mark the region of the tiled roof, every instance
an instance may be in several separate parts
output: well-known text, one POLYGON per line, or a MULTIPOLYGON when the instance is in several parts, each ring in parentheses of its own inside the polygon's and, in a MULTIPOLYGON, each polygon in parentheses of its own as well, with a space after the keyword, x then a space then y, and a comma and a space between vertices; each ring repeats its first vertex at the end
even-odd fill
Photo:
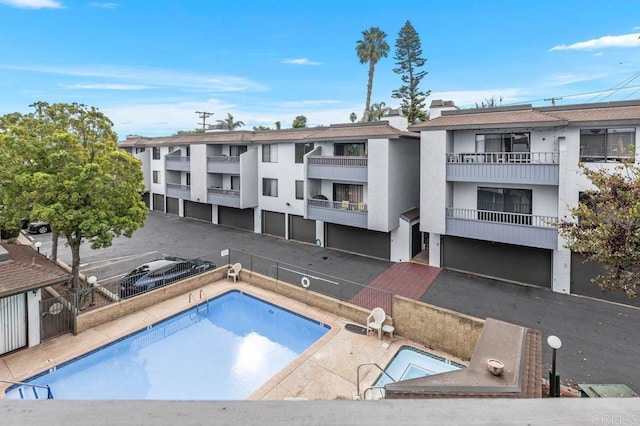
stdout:
POLYGON ((483 108, 464 110, 444 111, 440 117, 419 124, 409 129, 414 131, 423 130, 468 129, 524 127, 539 127, 562 126, 592 122, 610 123, 640 122, 640 102, 636 101, 544 107, 533 107, 528 105, 512 107, 483 108))
POLYGON ((119 147, 150 146, 165 146, 199 144, 221 144, 294 142, 325 140, 341 140, 387 138, 393 139, 403 137, 416 139, 420 136, 414 132, 402 131, 395 128, 384 121, 380 122, 334 125, 324 127, 304 128, 259 131, 236 131, 212 132, 192 135, 150 138, 133 136, 129 136, 126 140, 119 143, 119 147))
POLYGON ((70 275, 50 261, 45 257, 34 250, 31 246, 26 245, 2 243, 2 247, 9 253, 10 260, 0 262, 0 297, 3 297, 63 282, 70 280, 70 275))

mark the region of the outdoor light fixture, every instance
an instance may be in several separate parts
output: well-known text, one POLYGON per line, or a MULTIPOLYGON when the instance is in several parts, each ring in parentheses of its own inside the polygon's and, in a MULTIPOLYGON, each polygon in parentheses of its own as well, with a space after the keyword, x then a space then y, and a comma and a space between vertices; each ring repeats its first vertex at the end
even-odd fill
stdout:
POLYGON ((40 247, 42 246, 42 242, 38 241, 34 243, 34 247, 36 248, 38 253, 40 253, 40 247))
POLYGON ((95 306, 95 301, 94 297, 95 291, 95 286, 97 282, 97 277, 92 275, 87 278, 87 282, 91 287, 91 302, 90 306, 95 306))
POLYGON ((559 375, 556 374, 556 351, 561 348, 562 344, 561 339, 553 335, 548 337, 547 341, 548 345, 552 348, 552 369, 549 374, 549 397, 560 397, 560 380, 559 375))

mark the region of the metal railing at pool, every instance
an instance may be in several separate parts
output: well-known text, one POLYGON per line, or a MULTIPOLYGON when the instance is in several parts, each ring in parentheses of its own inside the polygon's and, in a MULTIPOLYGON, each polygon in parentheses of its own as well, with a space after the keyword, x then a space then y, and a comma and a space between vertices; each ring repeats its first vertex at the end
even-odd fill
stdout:
MULTIPOLYGON (((0 382, 7 383, 15 385, 24 386, 28 386, 34 389, 34 396, 35 394, 36 399, 40 399, 38 394, 35 390, 37 388, 46 389, 47 391, 47 399, 54 399, 53 394, 49 385, 41 385, 24 382, 15 381, 1 380, 0 381, 0 382)), ((19 391, 21 396, 23 396, 22 392, 19 391)))
POLYGON ((342 278, 261 256, 233 249, 228 249, 228 265, 239 263, 243 265, 243 269, 269 277, 275 280, 302 287, 309 291, 319 293, 342 301, 351 303, 369 309, 376 307, 382 307, 388 315, 393 316, 393 293, 388 291, 379 289, 342 278))
POLYGON ((381 367, 373 361, 361 364, 357 368, 357 395, 363 399, 365 399, 366 392, 370 390, 377 389, 384 389, 384 386, 372 386, 364 390, 362 396, 360 393, 360 371, 361 367, 366 366, 374 366, 376 367, 393 382, 397 381, 392 377, 381 367))

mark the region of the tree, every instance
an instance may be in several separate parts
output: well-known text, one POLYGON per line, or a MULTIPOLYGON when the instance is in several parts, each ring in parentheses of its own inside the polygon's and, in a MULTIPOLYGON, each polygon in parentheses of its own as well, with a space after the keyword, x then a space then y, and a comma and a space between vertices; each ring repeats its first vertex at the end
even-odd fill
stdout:
POLYGON ((350 121, 353 123, 357 120, 357 116, 355 112, 352 112, 349 117, 350 121))
POLYGON ((271 128, 267 126, 263 126, 261 125, 259 126, 254 126, 253 129, 255 131, 260 131, 271 130, 271 128))
POLYGON ((392 69, 395 73, 401 75, 401 79, 404 84, 398 89, 393 91, 392 97, 401 99, 401 108, 409 123, 414 124, 427 119, 427 114, 425 110, 425 104, 426 98, 430 95, 430 91, 419 91, 419 84, 427 72, 417 70, 426 64, 426 60, 422 56, 421 42, 418 34, 415 29, 408 20, 400 30, 395 44, 396 50, 395 57, 397 68, 392 69))
POLYGON ((40 102, 33 105, 36 112, 22 116, 7 126, 7 120, 0 120, 0 151, 2 155, 2 166, 12 172, 13 178, 9 180, 6 173, 0 174, 0 186, 3 190, 3 200, 14 215, 27 210, 31 212, 32 216, 50 223, 55 236, 60 235, 65 237, 72 254, 72 287, 77 290, 79 283, 80 248, 82 241, 88 241, 92 249, 110 246, 114 237, 123 235, 128 237, 144 223, 148 210, 140 197, 144 190, 141 162, 117 147, 117 135, 112 129, 112 122, 94 107, 88 107, 82 104, 49 104, 40 102))
POLYGON ((205 130, 201 128, 197 128, 193 130, 180 130, 176 132, 173 136, 182 136, 198 134, 205 133, 205 130))
POLYGON ((503 99, 502 99, 501 95, 497 100, 495 96, 490 97, 492 98, 485 98, 485 100, 481 101, 481 102, 480 106, 477 102, 475 104, 476 108, 482 108, 497 107, 501 104, 503 99))
POLYGON ((280 121, 277 121, 275 122, 276 130, 281 130, 281 123, 280 121))
POLYGON ((581 165, 581 170, 592 183, 596 189, 585 191, 577 207, 570 209, 572 217, 561 220, 558 225, 560 234, 565 238, 567 248, 584 256, 589 260, 603 265, 607 273, 596 277, 592 281, 603 290, 612 291, 622 290, 630 297, 637 296, 637 286, 640 279, 640 167, 630 161, 617 166, 613 170, 603 169, 593 170, 581 165))
POLYGON ((218 124, 219 122, 223 129, 224 128, 231 131, 235 130, 237 128, 244 126, 244 122, 242 121, 234 121, 234 116, 229 113, 227 113, 227 118, 222 120, 217 120, 218 124))
POLYGON ((389 46, 385 40, 386 36, 385 32, 376 27, 371 28, 362 32, 363 39, 356 42, 356 49, 357 55, 361 64, 369 63, 367 90, 366 103, 363 118, 363 122, 369 121, 369 112, 375 68, 375 66, 381 58, 388 57, 389 46))
POLYGON ((388 115, 392 108, 386 106, 385 102, 380 102, 372 104, 370 110, 369 121, 380 121, 383 116, 388 115))
POLYGON ((297 116, 296 116, 292 123, 292 127, 295 128, 306 128, 307 126, 307 117, 303 115, 299 115, 297 116))

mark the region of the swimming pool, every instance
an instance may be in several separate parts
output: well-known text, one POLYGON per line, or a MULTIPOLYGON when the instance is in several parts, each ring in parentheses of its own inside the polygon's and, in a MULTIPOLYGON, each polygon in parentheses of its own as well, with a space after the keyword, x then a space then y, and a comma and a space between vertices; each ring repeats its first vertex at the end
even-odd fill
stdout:
MULTIPOLYGON (((328 331, 329 327, 239 291, 232 291, 117 341, 26 381, 30 383, 50 386, 55 399, 78 400, 238 400, 245 399, 328 331)), ((33 388, 28 386, 11 387, 6 393, 6 399, 22 399, 21 391, 29 399, 35 398, 33 388)), ((46 398, 46 389, 39 391, 39 398, 46 398)))
POLYGON ((394 381, 398 381, 427 376, 440 373, 457 370, 465 367, 464 365, 454 362, 442 357, 425 352, 410 346, 402 346, 385 369, 386 374, 382 374, 375 383, 374 387, 381 386, 394 381))

